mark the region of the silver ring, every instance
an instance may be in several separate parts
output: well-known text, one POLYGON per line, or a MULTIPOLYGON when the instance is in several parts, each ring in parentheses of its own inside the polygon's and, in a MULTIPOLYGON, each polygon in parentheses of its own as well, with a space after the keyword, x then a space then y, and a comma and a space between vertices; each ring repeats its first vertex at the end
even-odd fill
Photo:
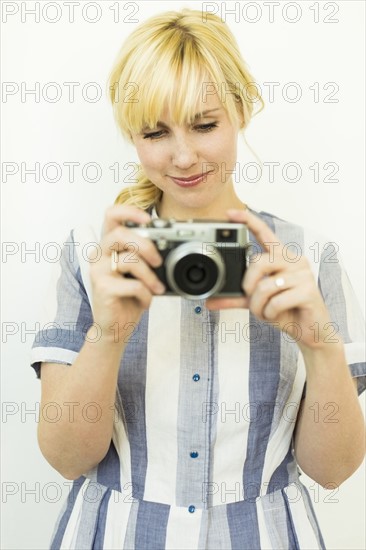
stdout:
POLYGON ((118 272, 118 269, 119 253, 115 250, 112 251, 111 260, 111 272, 114 273, 118 272))
POLYGON ((285 285, 285 281, 283 277, 277 277, 274 282, 277 288, 283 288, 285 285))

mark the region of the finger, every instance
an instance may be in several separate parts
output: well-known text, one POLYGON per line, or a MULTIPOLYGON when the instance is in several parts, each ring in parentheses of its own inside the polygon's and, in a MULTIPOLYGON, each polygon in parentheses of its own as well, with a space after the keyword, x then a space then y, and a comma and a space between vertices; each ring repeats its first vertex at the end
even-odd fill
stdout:
POLYGON ((264 279, 266 279, 270 276, 283 276, 288 280, 292 280, 294 276, 300 279, 306 275, 309 276, 310 272, 308 263, 305 257, 293 257, 291 261, 289 254, 286 260, 280 252, 279 250, 277 254, 270 254, 264 253, 256 262, 250 262, 249 266, 245 273, 243 287, 245 292, 249 297, 253 294, 258 284, 264 279))
POLYGON ((111 276, 108 281, 109 290, 111 295, 120 298, 133 298, 137 300, 141 305, 145 309, 149 307, 152 299, 153 295, 149 290, 143 283, 143 282, 137 279, 127 279, 122 277, 118 278, 111 276))
POLYGON ((306 285, 305 273, 298 274, 287 273, 282 276, 274 276, 263 278, 257 285, 250 299, 250 311, 259 318, 265 318, 264 311, 268 304, 274 297, 287 291, 290 289, 297 287, 298 299, 301 295, 301 290, 299 293, 299 288, 304 288, 306 285))
POLYGON ((245 273, 244 278, 243 287, 246 295, 251 296, 254 292, 258 284, 263 280, 267 278, 271 275, 276 275, 285 270, 287 265, 282 256, 274 258, 273 256, 264 252, 256 262, 250 263, 245 273))
POLYGON ((151 220, 151 216, 143 210, 134 206, 128 205, 113 205, 106 210, 103 226, 102 235, 107 234, 115 228, 122 225, 125 222, 130 220, 136 223, 147 223, 151 220))
POLYGON ((244 223, 253 234, 258 242, 263 248, 264 250, 269 251, 270 247, 273 243, 280 243, 278 238, 269 227, 269 226, 258 217, 249 210, 240 210, 228 209, 227 214, 231 222, 244 223))
POLYGON ((207 308, 210 310, 214 310, 232 308, 249 308, 249 299, 246 297, 233 297, 231 298, 211 298, 207 299, 205 303, 207 308))
POLYGON ((299 292, 297 288, 292 288, 285 291, 272 296, 264 308, 262 312, 263 318, 267 320, 275 320, 284 313, 299 307, 300 306, 299 299, 299 292))
POLYGON ((153 294, 161 294, 165 291, 165 287, 157 276, 141 257, 138 262, 129 262, 129 254, 125 253, 120 253, 115 256, 117 256, 117 262, 114 268, 114 275, 118 276, 129 273, 136 279, 138 279, 144 283, 146 287, 148 287, 153 294))
POLYGON ((129 263, 137 263, 142 256, 151 266, 158 267, 162 262, 162 258, 153 242, 149 239, 141 236, 132 230, 121 226, 116 227, 103 238, 100 244, 103 252, 105 255, 110 256, 113 250, 120 252, 129 252, 129 263))

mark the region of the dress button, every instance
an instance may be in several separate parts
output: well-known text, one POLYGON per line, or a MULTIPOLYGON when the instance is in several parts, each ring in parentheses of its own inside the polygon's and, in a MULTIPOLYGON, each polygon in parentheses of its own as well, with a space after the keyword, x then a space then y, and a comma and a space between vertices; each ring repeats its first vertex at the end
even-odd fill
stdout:
POLYGON ((196 314, 200 314, 202 310, 203 309, 199 306, 196 306, 194 311, 195 311, 196 314))
POLYGON ((194 374, 192 378, 194 382, 195 381, 196 382, 200 380, 200 375, 196 373, 197 374, 194 374))
POLYGON ((194 451, 190 453, 190 457, 193 458, 197 458, 199 455, 200 454, 196 451, 194 451))
POLYGON ((195 507, 194 505, 190 505, 188 508, 188 510, 190 513, 194 513, 195 511, 195 507))

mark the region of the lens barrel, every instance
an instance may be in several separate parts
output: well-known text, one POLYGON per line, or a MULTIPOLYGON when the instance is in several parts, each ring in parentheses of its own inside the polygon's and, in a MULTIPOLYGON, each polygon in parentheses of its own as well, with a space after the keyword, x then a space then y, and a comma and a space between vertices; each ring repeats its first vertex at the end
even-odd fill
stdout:
POLYGON ((217 248, 214 249, 214 253, 205 251, 202 242, 196 242, 186 242, 172 250, 168 255, 166 259, 166 275, 168 283, 175 292, 185 298, 190 299, 205 299, 220 291, 225 282, 225 265, 222 256, 217 248))

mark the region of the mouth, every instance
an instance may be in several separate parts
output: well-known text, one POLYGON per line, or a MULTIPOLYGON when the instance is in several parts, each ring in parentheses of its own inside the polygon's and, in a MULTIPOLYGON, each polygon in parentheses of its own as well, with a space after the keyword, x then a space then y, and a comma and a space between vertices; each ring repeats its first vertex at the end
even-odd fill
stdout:
POLYGON ((197 185, 203 181, 206 181, 207 177, 212 171, 207 171, 209 172, 194 175, 185 178, 181 177, 177 177, 169 176, 176 184, 182 187, 191 187, 197 185))

